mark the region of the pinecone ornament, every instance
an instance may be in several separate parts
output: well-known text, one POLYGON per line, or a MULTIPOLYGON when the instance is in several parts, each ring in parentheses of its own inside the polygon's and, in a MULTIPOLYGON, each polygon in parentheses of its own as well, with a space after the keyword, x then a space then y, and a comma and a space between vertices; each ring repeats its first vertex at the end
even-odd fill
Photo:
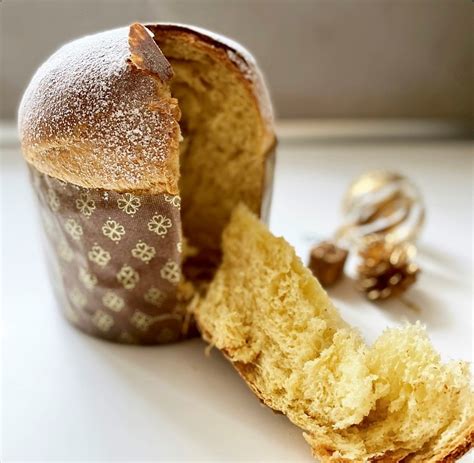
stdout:
POLYGON ((360 291, 364 292, 368 299, 373 301, 387 299, 391 297, 398 297, 408 289, 416 280, 419 270, 418 266, 412 261, 416 251, 413 245, 406 243, 395 244, 384 238, 374 236, 367 237, 358 252, 361 261, 357 268, 357 286, 360 291))

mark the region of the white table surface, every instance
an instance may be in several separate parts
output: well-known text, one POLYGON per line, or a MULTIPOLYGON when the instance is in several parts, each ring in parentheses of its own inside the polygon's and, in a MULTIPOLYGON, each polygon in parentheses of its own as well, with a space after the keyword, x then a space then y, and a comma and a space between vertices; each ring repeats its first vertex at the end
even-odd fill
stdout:
MULTIPOLYGON (((2 348, 1 461, 18 461, 263 461, 314 462, 300 431, 281 416, 260 405, 228 363, 215 351, 207 358, 204 353, 205 344, 198 339, 164 347, 136 347, 111 344, 83 335, 65 322, 56 307, 46 275, 32 195, 17 147, 11 144, 2 148, 2 311, 1 334, 2 348)), ((390 168, 406 173, 417 183, 424 194, 428 213, 426 226, 419 244, 419 262, 423 270, 419 283, 406 295, 423 308, 419 314, 395 301, 379 306, 368 303, 354 289, 348 278, 329 292, 347 320, 360 328, 370 343, 387 326, 395 326, 418 319, 425 323, 435 345, 445 358, 472 359, 473 259, 473 155, 468 142, 451 140, 404 139, 397 136, 389 140, 319 138, 303 141, 293 136, 281 143, 278 153, 271 227, 274 232, 285 236, 305 259, 311 242, 330 235, 339 222, 339 206, 343 192, 353 177, 371 168, 390 168)))

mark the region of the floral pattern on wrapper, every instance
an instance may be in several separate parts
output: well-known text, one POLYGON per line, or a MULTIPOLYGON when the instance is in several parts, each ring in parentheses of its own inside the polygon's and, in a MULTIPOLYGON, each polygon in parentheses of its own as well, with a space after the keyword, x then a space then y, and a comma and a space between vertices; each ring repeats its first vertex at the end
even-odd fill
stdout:
POLYGON ((124 193, 84 188, 51 177, 30 166, 30 173, 45 225, 51 224, 50 229, 45 235, 47 241, 54 285, 59 292, 58 297, 68 320, 89 334, 110 340, 124 343, 157 344, 177 341, 183 337, 184 314, 179 313, 176 293, 181 276, 180 263, 181 222, 179 196, 164 193, 155 195, 124 193))

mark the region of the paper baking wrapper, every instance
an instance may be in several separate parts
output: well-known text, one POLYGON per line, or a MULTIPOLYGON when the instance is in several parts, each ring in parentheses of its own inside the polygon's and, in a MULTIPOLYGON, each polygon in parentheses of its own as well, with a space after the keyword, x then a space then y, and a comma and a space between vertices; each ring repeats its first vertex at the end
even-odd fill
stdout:
POLYGON ((181 242, 180 196, 164 194, 151 195, 145 194, 120 193, 98 189, 88 189, 58 180, 42 173, 30 166, 31 180, 38 198, 48 246, 48 253, 53 281, 58 298, 66 316, 73 324, 89 334, 113 341, 144 344, 157 344, 177 341, 187 336, 187 319, 177 299, 177 287, 180 282, 181 242))

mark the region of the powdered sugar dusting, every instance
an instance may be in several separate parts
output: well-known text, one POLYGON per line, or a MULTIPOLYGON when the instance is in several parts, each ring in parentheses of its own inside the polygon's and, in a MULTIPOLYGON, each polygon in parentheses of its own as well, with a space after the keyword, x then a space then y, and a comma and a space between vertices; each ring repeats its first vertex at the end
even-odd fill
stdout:
MULTIPOLYGON (((157 75, 138 70, 128 62, 130 56, 128 28, 122 28, 85 37, 65 45, 49 58, 37 71, 24 94, 19 110, 19 130, 25 157, 39 170, 62 180, 82 186, 116 190, 156 188, 176 193, 179 173, 177 152, 179 129, 169 102, 159 98, 157 94, 157 75)), ((224 49, 228 57, 252 85, 252 89, 259 103, 260 110, 270 131, 273 127, 273 112, 269 96, 262 76, 251 54, 243 47, 229 39, 209 31, 191 26, 172 24, 156 24, 165 27, 169 26, 210 38, 224 49)))
POLYGON ((152 178, 168 159, 171 140, 176 137, 175 122, 168 105, 157 104, 156 78, 134 69, 127 61, 130 56, 127 27, 85 37, 63 46, 39 68, 29 85, 21 102, 19 114, 19 127, 22 144, 32 151, 42 152, 43 159, 35 160, 38 170, 44 165, 56 164, 67 179, 80 177, 91 178, 91 184, 82 186, 114 187, 114 185, 141 187, 143 182, 154 183, 152 178), (100 185, 95 185, 92 179, 97 178, 100 173, 100 185))

